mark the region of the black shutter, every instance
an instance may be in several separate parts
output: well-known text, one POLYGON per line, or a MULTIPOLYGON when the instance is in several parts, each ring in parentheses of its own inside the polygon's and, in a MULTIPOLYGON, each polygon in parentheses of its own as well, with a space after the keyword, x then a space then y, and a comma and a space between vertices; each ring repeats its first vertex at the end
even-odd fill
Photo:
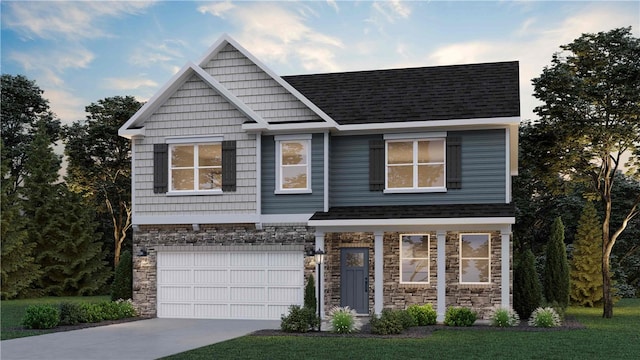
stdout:
POLYGON ((446 139, 447 148, 446 151, 446 167, 447 189, 462 189, 461 143, 462 143, 461 137, 451 136, 446 139))
POLYGON ((166 193, 168 190, 168 144, 154 144, 154 169, 153 173, 154 175, 154 193, 166 193))
POLYGON ((236 141, 222 141, 222 191, 236 191, 236 141))
POLYGON ((369 177, 370 191, 383 191, 385 184, 385 143, 383 139, 369 140, 369 177))

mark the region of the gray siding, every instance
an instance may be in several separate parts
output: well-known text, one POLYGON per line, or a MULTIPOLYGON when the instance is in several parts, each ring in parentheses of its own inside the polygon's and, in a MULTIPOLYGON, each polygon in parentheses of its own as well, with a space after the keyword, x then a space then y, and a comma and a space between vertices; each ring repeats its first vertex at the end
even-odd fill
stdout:
POLYGON ((385 194, 381 191, 375 192, 369 191, 368 152, 370 139, 381 139, 383 135, 353 136, 337 136, 331 138, 330 173, 330 206, 411 205, 430 204, 496 203, 505 202, 505 170, 505 139, 504 130, 484 130, 480 131, 449 132, 450 136, 454 135, 462 137, 462 189, 450 189, 445 193, 385 194))
POLYGON ((313 213, 317 211, 322 211, 324 207, 324 172, 323 141, 323 134, 313 134, 312 141, 312 165, 311 183, 312 193, 308 194, 274 194, 275 186, 275 142, 273 136, 262 136, 262 214, 296 214, 313 213))

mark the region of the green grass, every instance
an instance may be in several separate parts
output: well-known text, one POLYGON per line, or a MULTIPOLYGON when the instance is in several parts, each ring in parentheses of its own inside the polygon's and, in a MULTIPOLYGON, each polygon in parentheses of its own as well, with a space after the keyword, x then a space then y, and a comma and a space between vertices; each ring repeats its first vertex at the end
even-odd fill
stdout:
POLYGON ((347 359, 459 359, 597 359, 605 358, 614 359, 637 359, 640 352, 640 299, 624 299, 615 306, 613 319, 602 319, 602 309, 594 309, 573 307, 568 310, 568 315, 576 317, 588 329, 538 332, 499 330, 475 331, 444 330, 436 331, 430 336, 419 339, 382 339, 378 338, 279 336, 269 337, 248 336, 204 347, 165 358, 170 360, 227 359, 347 359))
POLYGON ((55 329, 39 330, 21 330, 21 322, 26 309, 29 305, 52 304, 57 304, 63 302, 97 302, 110 300, 110 296, 94 296, 90 297, 49 297, 29 299, 11 300, 4 300, 0 302, 0 315, 1 321, 0 340, 10 339, 44 334, 59 331, 55 329))

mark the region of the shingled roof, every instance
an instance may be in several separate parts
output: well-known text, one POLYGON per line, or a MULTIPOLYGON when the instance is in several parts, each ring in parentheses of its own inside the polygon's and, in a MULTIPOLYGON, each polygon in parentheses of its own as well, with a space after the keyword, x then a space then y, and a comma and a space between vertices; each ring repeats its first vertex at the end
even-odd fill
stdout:
POLYGON ((334 207, 330 208, 328 212, 316 212, 309 220, 360 220, 383 219, 407 219, 430 218, 464 218, 487 217, 515 217, 515 208, 513 204, 496 203, 498 204, 466 204, 422 205, 390 206, 360 206, 334 207))
POLYGON ((281 77, 341 125, 390 122, 423 121, 504 117, 520 116, 519 91, 519 62, 506 62, 398 69, 290 76, 281 77))

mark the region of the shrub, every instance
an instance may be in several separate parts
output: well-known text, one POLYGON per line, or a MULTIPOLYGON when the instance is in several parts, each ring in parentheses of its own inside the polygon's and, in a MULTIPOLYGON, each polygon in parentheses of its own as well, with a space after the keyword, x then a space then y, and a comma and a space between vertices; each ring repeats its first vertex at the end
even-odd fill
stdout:
POLYGON ((588 201, 584 207, 576 231, 575 239, 573 243, 573 258, 570 264, 570 298, 572 302, 581 306, 593 307, 601 303, 603 298, 603 282, 601 262, 602 258, 602 228, 592 201, 588 201))
POLYGON ((557 302, 563 309, 568 307, 570 286, 569 270, 564 239, 564 226, 560 217, 557 217, 552 226, 550 239, 547 245, 544 278, 544 291, 545 297, 548 302, 557 302))
POLYGON ((415 319, 417 326, 424 326, 436 324, 437 318, 437 313, 433 308, 431 304, 417 305, 416 303, 415 305, 411 305, 407 308, 407 312, 415 319))
POLYGON ((80 303, 68 302, 63 302, 59 304, 60 316, 60 320, 59 325, 75 325, 81 323, 87 322, 87 318, 83 309, 80 303))
POLYGON ((317 309, 317 304, 315 284, 313 275, 308 275, 307 281, 304 292, 304 307, 311 309, 315 313, 317 309))
POLYGON ((285 332, 295 332, 304 333, 318 326, 319 320, 314 311, 307 308, 302 308, 297 305, 291 305, 289 308, 289 314, 281 316, 281 330, 285 332))
POLYGON ((448 326, 472 326, 475 322, 477 318, 477 314, 471 310, 467 308, 459 307, 450 307, 446 310, 444 323, 448 326))
POLYGON ((31 305, 27 307, 22 320, 22 325, 30 329, 50 329, 56 327, 60 321, 60 311, 58 307, 50 304, 45 304, 41 305, 31 305))
POLYGON ((122 253, 120 260, 115 270, 114 279, 111 288, 110 296, 112 301, 115 301, 119 299, 127 300, 132 298, 132 257, 131 252, 127 250, 122 253))
POLYGON ((402 332, 403 328, 402 324, 399 318, 393 310, 384 309, 379 317, 375 314, 371 314, 370 320, 371 332, 374 334, 384 335, 395 334, 399 334, 402 332))
POLYGON ((503 327, 508 327, 515 326, 519 325, 520 321, 518 314, 514 310, 510 308, 505 308, 497 306, 492 309, 490 314, 491 324, 492 326, 503 327))
POLYGON ((104 320, 102 308, 101 304, 91 303, 82 303, 81 306, 85 316, 86 322, 93 323, 100 322, 104 320))
POLYGON ((362 325, 360 319, 357 318, 355 310, 351 309, 348 307, 333 307, 329 312, 329 322, 331 327, 331 331, 342 334, 347 334, 356 331, 360 330, 362 325))
POLYGON ((120 299, 115 301, 118 307, 118 311, 119 319, 128 318, 137 316, 137 312, 134 307, 133 304, 132 300, 124 300, 120 299))
POLYGON ((407 329, 412 327, 417 326, 417 322, 415 318, 405 309, 401 310, 396 310, 394 311, 404 329, 407 329))
POLYGON ((516 259, 514 269, 513 291, 514 309, 523 319, 529 318, 531 314, 540 304, 542 297, 542 291, 535 264, 536 260, 531 250, 527 249, 516 259))
POLYGON ((561 325, 561 321, 560 317, 554 309, 550 307, 539 307, 532 313, 531 317, 528 322, 530 326, 541 327, 556 327, 561 325))

